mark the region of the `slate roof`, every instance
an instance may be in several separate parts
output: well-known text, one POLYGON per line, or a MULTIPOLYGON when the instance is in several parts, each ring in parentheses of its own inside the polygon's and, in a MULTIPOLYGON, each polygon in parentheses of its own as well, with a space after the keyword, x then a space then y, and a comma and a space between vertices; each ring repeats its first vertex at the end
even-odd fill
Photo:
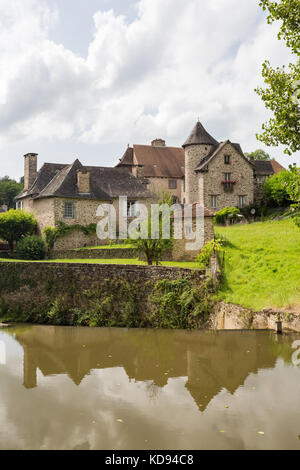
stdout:
POLYGON ((255 169, 256 175, 272 175, 286 169, 280 164, 274 160, 266 160, 268 161, 262 160, 252 160, 252 164, 254 165, 255 169))
POLYGON ((139 145, 135 145, 131 148, 128 148, 117 166, 117 167, 128 166, 133 166, 135 163, 144 167, 144 178, 153 177, 182 178, 185 173, 185 156, 183 148, 165 146, 139 145))
POLYGON ((216 145, 218 144, 217 140, 212 137, 205 129, 202 124, 198 121, 194 127, 191 133, 186 141, 183 145, 183 149, 184 148, 191 145, 199 144, 216 145))
POLYGON ((126 196, 130 198, 146 198, 153 197, 153 195, 140 180, 136 178, 125 168, 96 167, 92 166, 83 166, 78 159, 72 164, 67 165, 45 163, 38 173, 36 180, 28 191, 24 191, 16 197, 17 200, 29 196, 35 199, 50 197, 64 197, 103 200, 107 201, 120 196, 126 196), (81 194, 78 192, 77 179, 77 174, 78 170, 85 170, 90 172, 90 194, 81 194))

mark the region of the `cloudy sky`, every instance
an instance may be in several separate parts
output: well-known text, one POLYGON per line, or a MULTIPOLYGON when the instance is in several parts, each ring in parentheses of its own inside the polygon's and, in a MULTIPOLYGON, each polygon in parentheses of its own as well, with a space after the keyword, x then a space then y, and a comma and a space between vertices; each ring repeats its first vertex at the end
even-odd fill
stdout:
MULTIPOLYGON (((0 175, 19 177, 23 174, 23 155, 28 152, 39 152, 39 165, 46 161, 69 163, 78 157, 83 164, 113 166, 122 155, 128 143, 148 143, 156 137, 164 137, 169 145, 181 146, 198 117, 210 133, 220 141, 228 138, 241 144, 244 152, 266 147, 256 141, 255 134, 268 116, 262 103, 253 90, 261 81, 261 64, 267 58, 275 65, 287 64, 290 58, 287 48, 276 37, 278 25, 267 25, 265 15, 258 6, 259 0, 4 0, 0 0, 0 175)), ((269 153, 284 165, 300 160, 299 154, 288 157, 284 155, 282 148, 268 148, 269 153)))

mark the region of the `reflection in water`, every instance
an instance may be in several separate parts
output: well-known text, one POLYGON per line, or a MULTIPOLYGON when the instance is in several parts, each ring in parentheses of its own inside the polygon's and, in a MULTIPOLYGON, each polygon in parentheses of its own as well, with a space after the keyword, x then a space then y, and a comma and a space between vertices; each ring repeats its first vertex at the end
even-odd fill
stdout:
MULTIPOLYGON (((260 383, 245 389, 241 409, 224 414, 224 410, 236 406, 240 400, 239 394, 248 378, 255 374, 264 383, 267 372, 277 370, 276 380, 291 370, 298 383, 300 368, 291 367, 292 343, 299 335, 284 335, 279 337, 269 332, 235 332, 144 330, 71 328, 47 326, 21 326, 1 333, 1 337, 12 336, 23 349, 23 385, 26 390, 26 401, 34 408, 34 400, 37 399, 36 424, 43 436, 43 444, 35 442, 34 431, 31 442, 21 442, 17 431, 23 416, 14 416, 12 420, 16 429, 7 445, 11 448, 55 448, 149 448, 217 448, 276 447, 275 441, 256 443, 257 433, 251 428, 251 439, 241 436, 245 432, 239 421, 252 414, 249 405, 253 406, 253 396, 249 397, 250 392, 259 389, 260 383), (82 406, 85 410, 74 427, 63 421, 59 425, 67 428, 72 435, 59 442, 53 438, 52 433, 58 433, 54 426, 44 423, 45 415, 54 417, 58 410, 53 409, 55 392, 59 413, 72 413, 69 409, 73 405, 73 416, 82 406), (111 415, 117 406, 119 412, 127 415, 127 421, 134 422, 125 439, 120 428, 121 421, 111 415), (226 437, 218 435, 217 421, 228 430, 226 437), (95 413, 99 421, 85 422, 84 416, 95 413), (70 385, 60 379, 63 375, 68 377, 77 388, 71 390, 70 385), (179 423, 173 413, 183 416, 186 423, 179 423), (147 438, 141 442, 139 428, 144 435, 147 428, 147 438), (83 404, 82 390, 91 402, 83 404), (43 400, 44 411, 39 410, 38 400, 43 400), (96 432, 91 430, 92 425, 99 425, 96 432), (201 415, 206 418, 205 422, 198 421, 201 415), (87 434, 80 435, 80 428, 87 434), (281 366, 277 366, 279 357, 281 366), (45 382, 47 375, 51 377, 45 382), (156 432, 160 425, 160 433, 156 432)), ((5 392, 24 397, 15 383, 5 392)), ((298 448, 296 440, 283 446, 298 448)), ((259 414, 255 427, 267 425, 259 422, 259 414)), ((271 421, 273 410, 268 410, 268 416, 271 421)), ((262 393, 256 397, 258 406, 262 393)), ((299 421, 299 407, 295 413, 299 421)), ((268 379, 270 383, 275 380, 273 376, 268 379)), ((264 393, 270 387, 264 387, 264 393)), ((6 412, 10 411, 8 403, 6 412)), ((298 386, 297 397, 300 391, 298 386)))

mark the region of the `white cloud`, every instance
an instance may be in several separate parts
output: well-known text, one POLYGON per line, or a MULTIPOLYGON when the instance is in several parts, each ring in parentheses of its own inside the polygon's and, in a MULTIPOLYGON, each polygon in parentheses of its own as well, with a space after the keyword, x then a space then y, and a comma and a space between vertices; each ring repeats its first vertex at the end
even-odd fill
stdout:
POLYGON ((113 10, 97 12, 94 16, 96 32, 85 59, 50 40, 51 28, 58 17, 58 12, 50 11, 45 0, 0 0, 0 132, 2 144, 22 139, 37 139, 47 137, 54 139, 72 139, 90 144, 100 143, 147 142, 158 136, 166 138, 170 144, 180 145, 185 139, 197 116, 217 139, 231 138, 242 143, 246 150, 261 146, 255 139, 255 134, 266 119, 266 110, 253 90, 260 81, 261 64, 266 57, 278 65, 289 61, 288 50, 276 38, 276 26, 268 26, 256 2, 232 0, 140 0, 137 5, 137 18, 128 24, 126 17, 116 15, 113 10))

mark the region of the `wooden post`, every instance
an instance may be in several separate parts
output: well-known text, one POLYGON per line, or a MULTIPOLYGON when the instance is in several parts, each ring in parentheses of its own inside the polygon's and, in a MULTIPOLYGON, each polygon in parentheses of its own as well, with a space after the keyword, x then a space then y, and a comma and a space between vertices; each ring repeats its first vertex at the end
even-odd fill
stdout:
POLYGON ((282 334, 282 321, 276 321, 277 333, 278 334, 282 334))

